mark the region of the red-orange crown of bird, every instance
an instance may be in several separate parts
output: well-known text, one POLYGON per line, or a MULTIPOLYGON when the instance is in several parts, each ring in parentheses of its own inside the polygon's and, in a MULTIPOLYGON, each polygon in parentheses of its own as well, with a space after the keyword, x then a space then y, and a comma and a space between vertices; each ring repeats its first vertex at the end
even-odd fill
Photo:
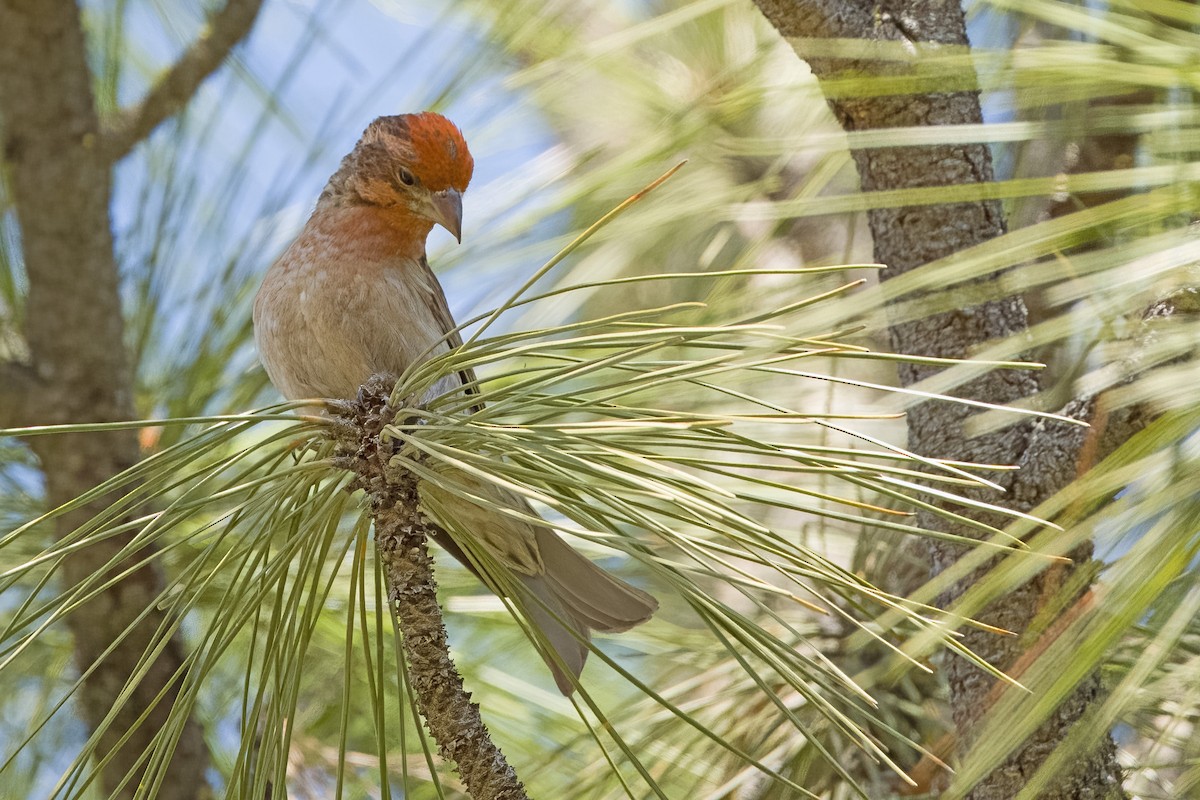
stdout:
POLYGON ((422 185, 435 192, 450 188, 465 192, 473 173, 473 160, 461 131, 447 118, 435 112, 423 112, 415 114, 381 117, 372 122, 364 136, 365 141, 388 139, 399 140, 411 155, 409 166, 422 185))

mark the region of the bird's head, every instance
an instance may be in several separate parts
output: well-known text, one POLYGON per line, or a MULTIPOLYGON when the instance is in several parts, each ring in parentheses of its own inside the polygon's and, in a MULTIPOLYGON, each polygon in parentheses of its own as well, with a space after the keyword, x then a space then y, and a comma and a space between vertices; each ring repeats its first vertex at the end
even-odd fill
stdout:
POLYGON ((347 155, 322 194, 322 202, 371 205, 408 214, 432 224, 441 224, 461 242, 462 196, 472 176, 474 163, 462 134, 454 124, 439 113, 423 113, 379 117, 369 125, 353 151, 347 155))

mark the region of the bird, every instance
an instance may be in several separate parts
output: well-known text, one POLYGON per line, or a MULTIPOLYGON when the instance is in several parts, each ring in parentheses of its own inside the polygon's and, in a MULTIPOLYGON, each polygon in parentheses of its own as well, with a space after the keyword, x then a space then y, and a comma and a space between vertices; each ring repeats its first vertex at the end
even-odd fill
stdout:
MULTIPOLYGON (((266 273, 254 300, 253 321, 258 356, 275 388, 290 401, 310 398, 351 399, 373 374, 401 375, 413 363, 462 345, 442 287, 426 258, 426 239, 437 224, 462 242, 462 200, 475 166, 462 132, 442 114, 426 112, 381 117, 372 121, 325 185, 305 226, 266 273)), ((658 607, 657 599, 590 562, 547 525, 535 524, 536 514, 523 497, 505 488, 459 473, 475 494, 517 510, 523 518, 486 509, 423 480, 417 484, 422 511, 451 532, 451 538, 439 537, 439 545, 495 588, 453 537, 453 530, 469 531, 473 543, 507 567, 535 600, 521 604, 527 617, 557 656, 539 648, 561 692, 570 696, 582 672, 592 631, 619 633, 651 619, 658 607), (457 525, 444 525, 446 514, 453 514, 457 525)), ((445 377, 431 392, 466 391, 477 383, 470 372, 445 377)))

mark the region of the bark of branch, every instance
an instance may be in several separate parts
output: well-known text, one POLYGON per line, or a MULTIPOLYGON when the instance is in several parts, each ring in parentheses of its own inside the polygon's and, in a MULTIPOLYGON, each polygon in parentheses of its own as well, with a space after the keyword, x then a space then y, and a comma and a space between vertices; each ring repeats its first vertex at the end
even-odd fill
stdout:
MULTIPOLYGON (((132 375, 123 339, 123 322, 109 216, 111 181, 109 163, 98 156, 99 126, 93 102, 84 35, 74 0, 0 0, 0 115, 3 119, 3 144, 28 280, 24 332, 37 384, 22 404, 25 424, 133 419, 132 375)), ((162 576, 145 566, 69 615, 78 668, 96 667, 77 698, 83 717, 94 729, 109 712, 139 663, 164 615, 153 610, 108 657, 102 653, 164 589, 162 576)), ((138 759, 164 725, 179 688, 173 676, 182 663, 182 646, 172 638, 99 739, 97 756, 115 753, 101 776, 105 792, 132 798, 141 770, 138 759), (130 731, 140 713, 152 707, 147 721, 130 731), (127 733, 131 738, 117 750, 119 741, 127 733), (128 774, 135 779, 117 791, 128 774)), ((134 463, 139 456, 135 432, 38 437, 30 441, 45 473, 47 501, 52 508, 68 502, 134 463)), ((210 758, 200 726, 188 719, 168 766, 160 800, 193 800, 208 794, 205 773, 210 758)), ((63 564, 63 578, 69 587, 95 572, 130 540, 130 533, 71 555, 63 564)), ((59 536, 71 531, 117 498, 109 496, 57 519, 59 536)), ((112 568, 118 572, 142 557, 143 552, 112 568)))
POLYGON ((235 46, 249 34, 263 5, 263 0, 228 0, 221 9, 210 16, 199 37, 169 70, 157 82, 138 105, 122 111, 102 134, 101 149, 107 162, 117 162, 166 119, 180 111, 191 99, 202 82, 222 64, 235 46))
POLYGON ((450 656, 427 541, 445 535, 419 511, 416 477, 387 467, 397 445, 392 440, 380 438, 381 430, 395 419, 397 410, 387 404, 394 380, 377 376, 361 389, 358 396, 340 415, 339 463, 357 474, 354 486, 367 492, 374 521, 377 552, 385 568, 388 592, 402 636, 417 705, 443 757, 454 762, 470 796, 476 800, 529 800, 522 784, 493 741, 450 656))
MULTIPOLYGON (((809 64, 823 85, 845 76, 904 76, 926 51, 969 47, 962 10, 956 0, 902 0, 888 3, 846 2, 839 0, 755 0, 761 11, 809 64), (865 54, 854 58, 831 57, 820 39, 858 39, 865 54)), ((908 413, 909 447, 923 455, 999 464, 1020 463, 1037 451, 1042 473, 989 476, 1010 490, 1014 506, 1025 512, 1073 479, 1083 442, 1060 423, 1017 425, 995 433, 968 439, 963 427, 971 413, 963 406, 930 402, 908 413)), ((1006 230, 998 202, 981 202, 873 210, 868 214, 877 260, 887 265, 885 279, 1001 235, 1006 230)), ((855 150, 852 154, 865 191, 993 181, 992 159, 985 144, 855 150)), ((901 353, 964 358, 982 344, 1027 330, 1027 312, 1021 298, 1001 297, 975 306, 889 326, 893 348, 901 353)), ((981 123, 978 94, 971 74, 947 83, 957 91, 871 97, 827 95, 835 116, 847 131, 907 126, 981 123)), ((1101 695, 1098 677, 1086 682, 1010 759, 972 790, 971 798, 1013 798, 1062 737, 1101 695)), ((1042 797, 1088 799, 1121 797, 1120 775, 1111 738, 1082 758, 1042 797)), ((995 681, 961 660, 953 658, 946 666, 955 720, 964 749, 995 681)), ((1061 575, 1037 578, 978 614, 983 621, 1009 630, 1024 631, 1037 614, 1049 580, 1062 581, 1061 575)), ((956 395, 1006 404, 1032 395, 1040 388, 1032 373, 997 370, 959 388, 956 395)), ((1025 645, 1020 637, 999 637, 973 629, 965 632, 965 644, 993 664, 1005 670, 1017 662, 1025 645)), ((962 548, 930 539, 929 550, 933 570, 940 571, 959 557, 962 548)), ((924 527, 965 536, 975 535, 970 529, 926 513, 919 520, 924 527)), ((900 369, 901 381, 909 385, 931 374, 930 367, 906 365, 900 369)), ((976 572, 944 599, 949 602, 981 573, 976 572)), ((1084 549, 1074 569, 1086 568, 1091 548, 1084 549)), ((982 521, 1001 526, 1004 520, 979 513, 982 521)), ((978 492, 978 497, 995 503, 998 497, 978 492)), ((980 288, 983 296, 994 296, 984 281, 980 288)))

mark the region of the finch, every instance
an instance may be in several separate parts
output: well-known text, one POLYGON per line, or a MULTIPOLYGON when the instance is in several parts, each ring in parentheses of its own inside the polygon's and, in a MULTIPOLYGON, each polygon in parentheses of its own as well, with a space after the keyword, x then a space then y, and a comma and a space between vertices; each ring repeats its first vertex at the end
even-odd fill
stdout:
MULTIPOLYGON (((461 345, 445 296, 426 259, 426 240, 434 225, 441 225, 461 242, 462 196, 472 177, 474 162, 460 130, 444 116, 429 112, 376 118, 330 178, 300 234, 269 269, 254 301, 254 332, 260 358, 275 387, 289 400, 316 398, 350 399, 372 374, 401 375, 414 361, 461 345)), ((441 525, 448 514, 473 537, 472 542, 509 568, 535 600, 521 604, 558 658, 542 652, 560 690, 569 696, 583 668, 590 631, 621 632, 649 619, 658 608, 655 598, 608 573, 577 553, 550 528, 491 511, 424 481, 418 486, 423 511, 441 525)), ((525 499, 503 488, 457 473, 472 493, 534 517, 525 499)), ((443 379, 430 396, 453 390, 475 378, 468 373, 443 379)), ((452 555, 479 574, 459 543, 439 540, 452 555)))

